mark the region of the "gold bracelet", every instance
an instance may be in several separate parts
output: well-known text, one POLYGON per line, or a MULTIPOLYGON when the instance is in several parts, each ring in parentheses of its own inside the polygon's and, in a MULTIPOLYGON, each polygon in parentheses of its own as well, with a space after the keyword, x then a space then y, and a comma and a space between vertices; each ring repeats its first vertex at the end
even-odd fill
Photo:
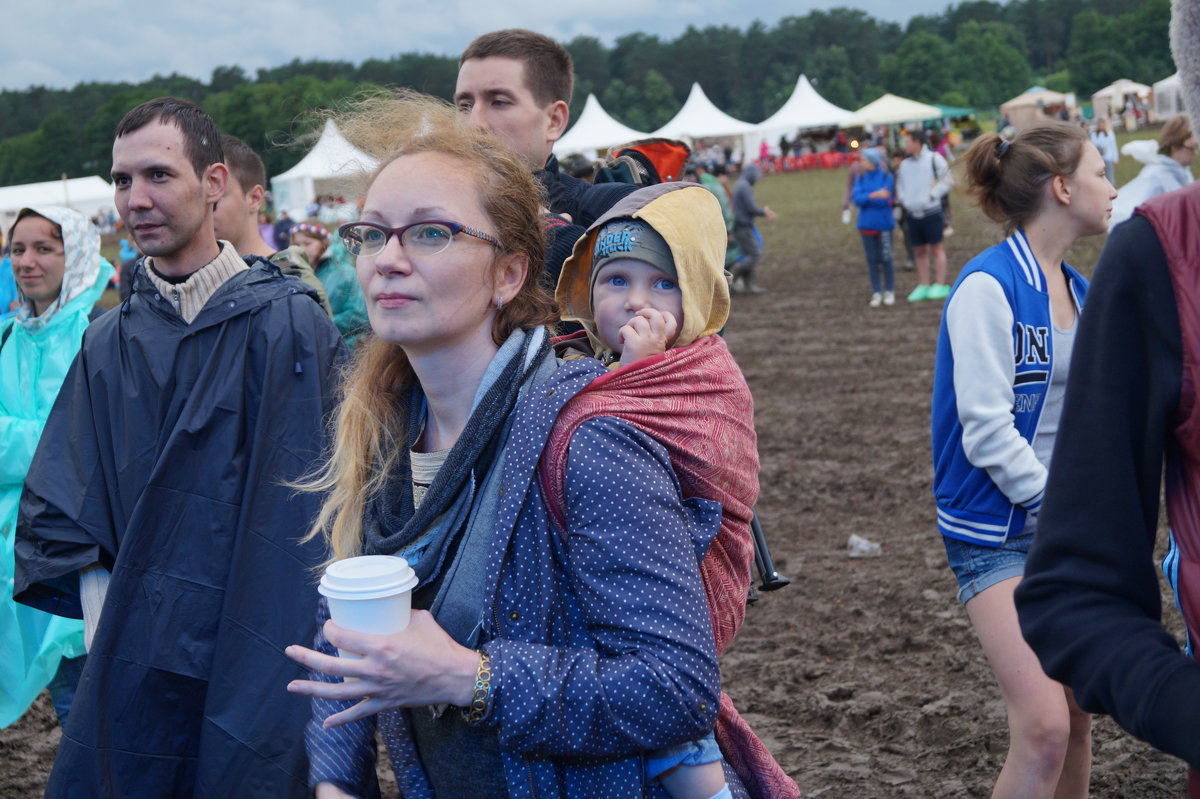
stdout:
POLYGON ((478 724, 486 716, 489 705, 491 673, 491 662, 488 654, 484 649, 478 650, 479 660, 473 694, 469 706, 461 710, 464 721, 469 724, 478 724))

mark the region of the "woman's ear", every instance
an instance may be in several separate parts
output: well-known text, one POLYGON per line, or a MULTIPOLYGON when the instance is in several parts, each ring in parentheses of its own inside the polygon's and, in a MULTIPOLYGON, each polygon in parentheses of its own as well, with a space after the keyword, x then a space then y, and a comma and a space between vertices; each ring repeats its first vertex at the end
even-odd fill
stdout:
POLYGON ((1055 175, 1050 182, 1050 190, 1055 200, 1062 205, 1066 206, 1070 205, 1071 197, 1071 191, 1068 179, 1061 175, 1055 175))
POLYGON ((495 292, 497 296, 503 298, 505 305, 509 302, 518 294, 526 279, 529 269, 529 264, 527 255, 519 253, 512 253, 501 256, 495 274, 495 292))

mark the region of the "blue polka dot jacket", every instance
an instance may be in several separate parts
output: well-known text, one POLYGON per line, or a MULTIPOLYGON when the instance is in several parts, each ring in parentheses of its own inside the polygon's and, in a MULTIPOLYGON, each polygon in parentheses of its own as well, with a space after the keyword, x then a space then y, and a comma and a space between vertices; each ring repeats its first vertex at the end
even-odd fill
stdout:
MULTIPOLYGON (((496 731, 509 796, 605 799, 666 796, 658 782, 645 778, 644 755, 652 750, 701 737, 713 729, 718 710, 720 684, 713 632, 698 566, 720 524, 720 504, 700 498, 683 499, 665 448, 626 421, 603 416, 582 424, 571 438, 566 478, 567 534, 555 533, 535 473, 542 449, 561 407, 603 370, 592 358, 565 362, 518 404, 505 450, 501 496, 483 589, 481 646, 491 657, 492 673, 488 711, 481 724, 496 731)), ((408 799, 434 796, 402 710, 391 710, 375 718, 325 731, 309 725, 310 785, 326 780, 359 792, 373 776, 375 721, 383 735, 402 795, 408 799)), ((322 719, 347 704, 315 700, 314 719, 322 719)), ((334 652, 321 634, 317 648, 334 652)), ((453 767, 471 769, 468 761, 453 767)))

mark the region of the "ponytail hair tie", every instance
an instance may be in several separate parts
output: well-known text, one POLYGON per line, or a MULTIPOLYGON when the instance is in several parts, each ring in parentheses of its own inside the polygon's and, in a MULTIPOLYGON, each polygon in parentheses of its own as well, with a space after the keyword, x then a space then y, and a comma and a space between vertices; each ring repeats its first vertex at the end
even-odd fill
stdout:
POLYGON ((996 157, 999 159, 1003 159, 1008 152, 1010 147, 1010 142, 1006 139, 1002 138, 996 148, 996 157))

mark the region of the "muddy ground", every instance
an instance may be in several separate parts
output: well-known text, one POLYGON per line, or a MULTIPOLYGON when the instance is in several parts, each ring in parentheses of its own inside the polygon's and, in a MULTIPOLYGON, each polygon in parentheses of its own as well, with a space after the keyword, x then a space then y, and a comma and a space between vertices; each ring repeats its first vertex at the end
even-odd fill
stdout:
MULTIPOLYGON (((793 578, 792 586, 764 596, 748 613, 746 624, 722 662, 726 689, 808 798, 861 799, 888 797, 987 797, 1003 760, 1008 738, 1002 701, 960 604, 933 521, 928 425, 934 347, 941 303, 907 304, 903 298, 916 282, 912 272, 897 270, 898 305, 871 310, 863 256, 856 233, 838 221, 845 172, 813 172, 764 178, 757 195, 781 214, 777 223, 763 225, 767 250, 760 276, 768 294, 736 296, 727 338, 755 394, 762 466, 761 516, 781 573, 793 578), (882 544, 881 558, 848 559, 845 544, 852 533, 882 544)), ((1185 777, 1182 765, 1132 739, 1107 719, 1096 721, 1092 797, 1182 797, 1185 777)), ((0 732, 0 797, 39 797, 59 735, 45 697, 18 725, 0 732)), ((952 277, 964 260, 998 239, 998 230, 955 195, 955 235, 946 241, 952 277)), ((1103 241, 1096 239, 1074 249, 1067 259, 1090 274, 1103 241)))

